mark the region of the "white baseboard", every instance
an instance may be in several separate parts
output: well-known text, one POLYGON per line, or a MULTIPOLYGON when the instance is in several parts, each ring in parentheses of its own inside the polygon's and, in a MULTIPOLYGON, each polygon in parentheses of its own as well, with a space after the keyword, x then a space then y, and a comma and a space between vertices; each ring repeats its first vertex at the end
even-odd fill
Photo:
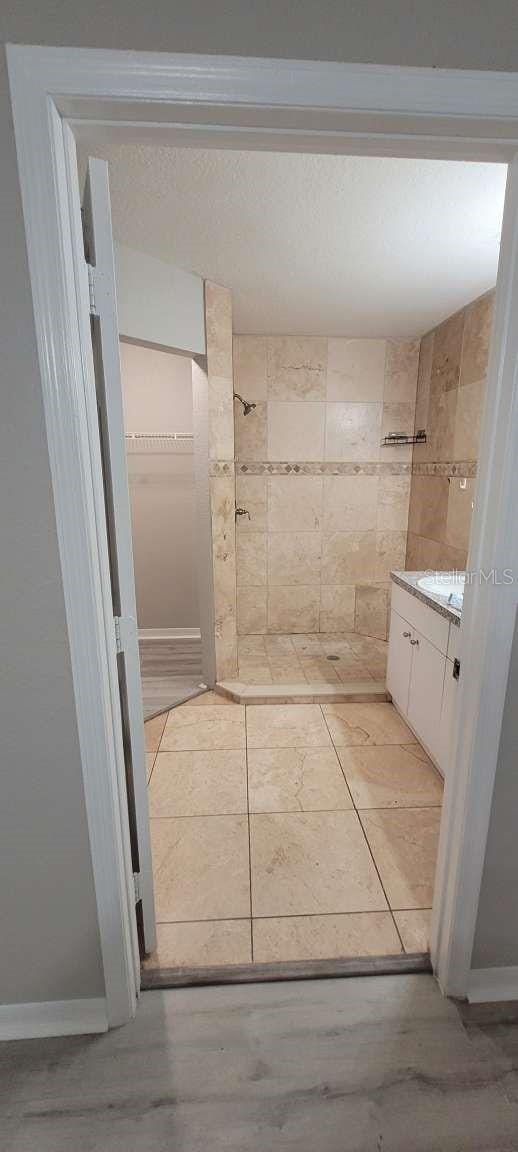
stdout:
POLYGON ((192 639, 201 639, 201 633, 199 628, 195 627, 185 628, 146 628, 148 629, 138 628, 138 639, 159 640, 192 639))
POLYGON ((476 1003, 518 1000, 518 966, 482 969, 474 969, 469 973, 467 998, 470 1003, 476 1003))
POLYGON ((108 1026, 105 998, 92 998, 73 1000, 0 1005, 0 1041, 105 1032, 108 1026))

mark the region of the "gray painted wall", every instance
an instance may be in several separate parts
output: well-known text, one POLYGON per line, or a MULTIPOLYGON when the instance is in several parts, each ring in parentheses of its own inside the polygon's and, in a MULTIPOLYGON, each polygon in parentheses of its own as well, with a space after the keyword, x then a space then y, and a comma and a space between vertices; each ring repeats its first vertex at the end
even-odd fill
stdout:
MULTIPOLYGON (((0 336, 1 347, 0 478, 0 527, 2 546, 0 605, 1 672, 0 709, 2 793, 0 815, 3 932, 0 954, 0 992, 6 1002, 98 995, 102 986, 97 930, 64 613, 21 214, 3 54, 0 63, 0 154, 2 158, 0 336)), ((448 0, 322 0, 318 8, 312 0, 189 0, 189 4, 170 0, 121 0, 59 3, 53 0, 3 0, 0 16, 0 41, 177 51, 226 53, 465 68, 518 69, 518 25, 515 0, 494 0, 490 7, 476 0, 453 4, 448 0)))
POLYGON ((472 960, 472 968, 485 968, 518 965, 518 842, 517 825, 518 803, 518 735, 517 712, 518 690, 518 617, 513 640, 510 672, 505 703, 495 784, 472 960))
POLYGON ((0 303, 0 531, 1 551, 0 574, 0 853, 1 895, 0 1002, 25 1002, 102 995, 104 990, 70 666, 52 496, 35 346, 19 192, 4 73, 0 78, 0 137, 3 160, 0 223, 1 278, 0 303))

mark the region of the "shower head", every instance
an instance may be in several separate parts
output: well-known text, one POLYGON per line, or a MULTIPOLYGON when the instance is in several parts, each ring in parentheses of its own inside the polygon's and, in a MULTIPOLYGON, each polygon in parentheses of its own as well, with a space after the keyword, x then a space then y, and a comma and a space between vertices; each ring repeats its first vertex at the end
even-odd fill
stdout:
POLYGON ((234 392, 234 399, 237 399, 242 404, 243 408, 244 415, 246 416, 256 408, 256 404, 245 400, 238 394, 234 392))

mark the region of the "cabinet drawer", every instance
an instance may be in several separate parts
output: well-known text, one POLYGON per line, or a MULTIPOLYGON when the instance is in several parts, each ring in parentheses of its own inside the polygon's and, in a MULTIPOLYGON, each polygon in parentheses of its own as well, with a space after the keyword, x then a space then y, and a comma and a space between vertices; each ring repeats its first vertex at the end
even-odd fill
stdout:
POLYGON ((391 602, 391 607, 413 627, 414 627, 442 653, 446 655, 447 650, 450 624, 446 618, 403 589, 398 585, 392 583, 391 602))

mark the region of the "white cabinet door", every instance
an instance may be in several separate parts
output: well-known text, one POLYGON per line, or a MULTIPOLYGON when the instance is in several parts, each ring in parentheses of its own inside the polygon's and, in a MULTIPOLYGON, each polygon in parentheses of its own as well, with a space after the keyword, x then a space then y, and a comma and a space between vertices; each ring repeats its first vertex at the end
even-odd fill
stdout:
POLYGON ((413 650, 410 644, 411 629, 408 623, 400 617, 398 613, 392 610, 391 615, 387 671, 387 688, 401 712, 407 716, 409 694, 410 676, 413 650))
POLYGON ((457 705, 458 685, 458 680, 453 677, 453 660, 446 659, 440 730, 440 743, 439 766, 444 777, 448 775, 451 770, 452 737, 454 717, 457 705))
POLYGON ((444 675, 446 660, 444 655, 416 631, 412 629, 412 642, 411 649, 413 653, 408 704, 408 719, 420 739, 435 760, 440 763, 441 747, 440 731, 444 675))

